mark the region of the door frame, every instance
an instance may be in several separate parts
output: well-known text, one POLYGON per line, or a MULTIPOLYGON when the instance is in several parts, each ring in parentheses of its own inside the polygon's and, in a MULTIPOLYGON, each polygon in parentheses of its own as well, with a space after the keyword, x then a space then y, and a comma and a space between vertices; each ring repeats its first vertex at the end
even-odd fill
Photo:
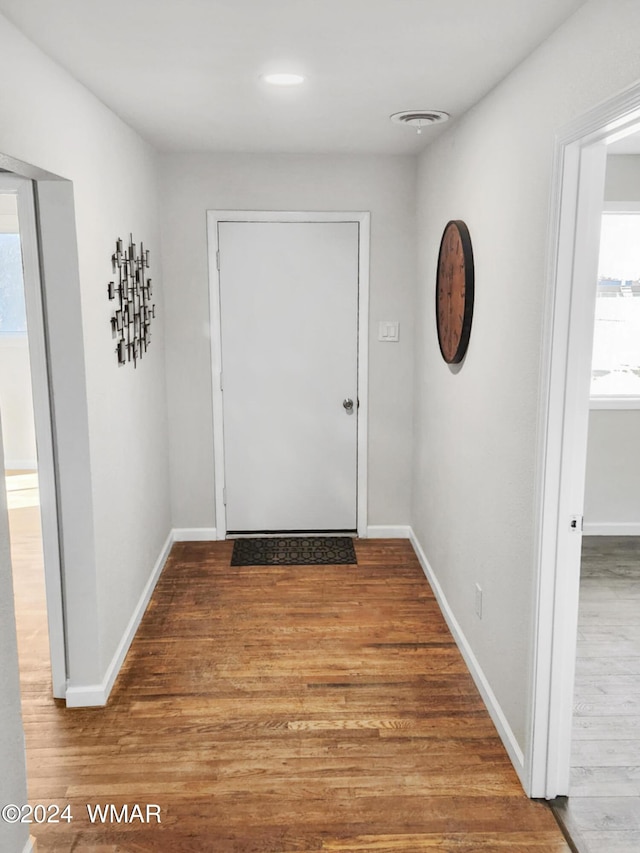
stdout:
POLYGON ((223 396, 221 382, 221 367, 222 363, 218 223, 224 222, 341 223, 355 223, 359 224, 358 259, 358 333, 357 356, 358 419, 357 438, 357 535, 365 538, 367 530, 368 402, 369 279, 370 212, 266 211, 208 210, 207 217, 212 384, 216 531, 216 539, 225 539, 227 531, 225 499, 224 432, 223 427, 223 396))
POLYGON ((600 221, 603 206, 607 145, 640 130, 640 84, 636 84, 563 128, 556 138, 549 230, 548 285, 545 299, 536 495, 537 512, 536 563, 537 570, 534 654, 525 786, 529 796, 552 799, 569 793, 570 757, 576 651, 582 530, 589 408, 590 368, 593 342, 600 221), (584 287, 585 280, 594 282, 592 290, 584 287))
POLYGON ((35 430, 37 449, 37 464, 40 500, 41 529, 52 684, 54 698, 65 698, 67 682, 66 648, 60 546, 53 419, 45 322, 33 181, 10 173, 2 173, 0 177, 0 193, 15 194, 17 204, 24 277, 23 275, 35 430))

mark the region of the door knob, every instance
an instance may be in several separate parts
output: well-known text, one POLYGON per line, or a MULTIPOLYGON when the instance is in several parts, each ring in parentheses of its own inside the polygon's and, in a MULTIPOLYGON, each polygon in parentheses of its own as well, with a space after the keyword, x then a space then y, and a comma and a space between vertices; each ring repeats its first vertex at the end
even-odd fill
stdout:
POLYGON ((346 398, 343 402, 343 406, 347 412, 349 412, 353 410, 354 404, 352 399, 350 398, 346 398))

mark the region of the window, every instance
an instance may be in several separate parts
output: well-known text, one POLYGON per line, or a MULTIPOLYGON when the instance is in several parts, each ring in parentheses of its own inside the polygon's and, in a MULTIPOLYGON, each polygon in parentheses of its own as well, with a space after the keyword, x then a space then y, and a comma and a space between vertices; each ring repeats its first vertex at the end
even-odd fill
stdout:
POLYGON ((604 212, 602 218, 601 237, 595 319, 591 385, 591 397, 605 402, 636 400, 640 406, 640 210, 632 212, 604 212))
POLYGON ((18 234, 0 234, 0 333, 26 333, 26 318, 20 238, 18 234))

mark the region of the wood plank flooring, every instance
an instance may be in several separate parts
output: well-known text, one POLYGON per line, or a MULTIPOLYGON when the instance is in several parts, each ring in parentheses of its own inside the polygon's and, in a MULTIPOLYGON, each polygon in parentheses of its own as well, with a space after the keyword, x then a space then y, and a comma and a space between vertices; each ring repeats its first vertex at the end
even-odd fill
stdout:
POLYGON ((581 576, 578 648, 573 727, 571 789, 566 811, 581 853, 637 853, 640 849, 640 537, 584 537, 581 576))
POLYGON ((23 594, 28 605, 20 620, 24 710, 31 803, 71 804, 73 823, 32 827, 40 853, 215 853, 231 851, 346 851, 470 853, 567 853, 568 848, 548 807, 526 798, 407 540, 357 541, 358 566, 257 567, 230 568, 231 542, 175 544, 106 709, 70 710, 49 697, 48 675, 34 648, 41 639, 30 604, 35 582, 26 571, 16 585, 19 611, 23 594), (159 804, 162 823, 90 824, 85 804, 159 804))

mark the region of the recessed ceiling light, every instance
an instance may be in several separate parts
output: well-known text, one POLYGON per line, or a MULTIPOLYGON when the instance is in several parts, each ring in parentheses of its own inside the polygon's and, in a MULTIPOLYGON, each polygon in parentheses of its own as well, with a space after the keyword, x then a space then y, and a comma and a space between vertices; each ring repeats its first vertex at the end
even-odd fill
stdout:
POLYGON ((281 72, 262 75, 262 79, 267 83, 277 86, 294 86, 302 84, 305 79, 303 75, 292 73, 285 73, 281 72))

